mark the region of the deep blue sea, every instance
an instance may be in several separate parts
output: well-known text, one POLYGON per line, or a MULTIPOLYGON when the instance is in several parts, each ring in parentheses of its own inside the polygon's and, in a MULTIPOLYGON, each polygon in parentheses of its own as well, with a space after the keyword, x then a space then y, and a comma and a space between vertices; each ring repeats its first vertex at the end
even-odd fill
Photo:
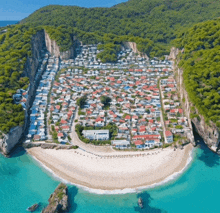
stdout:
MULTIPOLYGON (((208 150, 203 144, 193 150, 193 160, 186 171, 177 179, 158 187, 151 189, 147 189, 134 193, 110 195, 96 194, 84 190, 75 186, 69 185, 69 191, 71 203, 71 208, 70 212, 81 213, 133 213, 137 212, 156 213, 168 212, 169 213, 214 213, 220 212, 219 208, 220 176, 220 157, 208 150), (145 207, 143 210, 138 207, 137 202, 139 195, 143 198, 145 207)), ((30 156, 26 154, 24 150, 18 148, 13 154, 11 158, 6 158, 0 155, 0 212, 9 213, 21 213, 25 212, 26 208, 37 202, 41 202, 41 207, 38 212, 46 205, 49 196, 60 182, 42 167, 30 156)))
POLYGON ((15 24, 19 22, 20 21, 0 21, 0 27, 3 27, 9 25, 15 24))

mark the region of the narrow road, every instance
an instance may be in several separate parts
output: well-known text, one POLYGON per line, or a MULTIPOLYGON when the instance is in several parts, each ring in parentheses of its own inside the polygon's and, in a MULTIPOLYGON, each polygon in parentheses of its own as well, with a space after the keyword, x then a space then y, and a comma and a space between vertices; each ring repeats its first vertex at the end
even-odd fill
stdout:
POLYGON ((77 120, 78 120, 79 116, 78 115, 78 108, 77 106, 75 114, 75 118, 72 125, 71 132, 72 144, 75 145, 79 146, 79 147, 85 151, 92 153, 100 153, 100 152, 108 153, 117 152, 110 146, 96 146, 91 144, 87 144, 81 141, 78 136, 76 132, 75 131, 75 125, 78 124, 74 121, 77 120))
POLYGON ((160 109, 161 113, 161 122, 163 130, 163 134, 165 143, 167 143, 167 141, 165 133, 166 129, 165 130, 165 125, 163 117, 163 113, 162 109, 164 109, 163 106, 163 101, 162 94, 161 90, 162 92, 161 87, 161 81, 160 83, 161 79, 159 79, 159 89, 160 93, 161 107, 161 111, 160 109))

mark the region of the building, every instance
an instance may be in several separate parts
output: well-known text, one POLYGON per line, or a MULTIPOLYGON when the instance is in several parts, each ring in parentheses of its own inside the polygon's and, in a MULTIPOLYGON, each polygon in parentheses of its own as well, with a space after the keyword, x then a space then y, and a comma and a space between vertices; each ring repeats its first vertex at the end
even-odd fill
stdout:
POLYGON ((165 135, 166 137, 167 143, 172 143, 173 141, 173 134, 169 131, 165 131, 165 135))
POLYGON ((109 130, 83 130, 82 133, 83 134, 85 138, 87 138, 91 140, 109 140, 109 130))
POLYGON ((121 149, 125 149, 129 147, 130 146, 130 142, 126 140, 113 140, 112 142, 111 140, 111 145, 114 146, 115 146, 115 148, 121 149))

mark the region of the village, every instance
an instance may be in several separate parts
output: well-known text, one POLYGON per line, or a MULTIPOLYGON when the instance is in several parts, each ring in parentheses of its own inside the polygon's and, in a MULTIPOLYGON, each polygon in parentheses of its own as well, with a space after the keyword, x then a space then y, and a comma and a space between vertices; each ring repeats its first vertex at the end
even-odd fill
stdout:
POLYGON ((42 76, 31 111, 29 128, 26 142, 35 141, 45 141, 63 144, 73 144, 74 138, 71 137, 71 131, 76 131, 80 140, 86 143, 92 143, 96 145, 102 145, 107 144, 117 149, 147 149, 164 146, 162 144, 171 144, 177 138, 185 139, 184 135, 187 130, 187 118, 185 117, 178 101, 177 91, 172 69, 172 62, 167 60, 162 61, 157 59, 150 60, 139 56, 130 49, 125 48, 118 54, 118 63, 113 64, 109 63, 105 64, 95 57, 98 52, 97 45, 85 45, 77 48, 77 58, 59 62, 58 58, 48 56, 48 63, 45 71, 42 76), (157 82, 160 81, 160 89, 157 82))
POLYGON ((174 141, 178 141, 182 145, 183 141, 187 139, 187 135, 190 134, 190 130, 188 120, 186 116, 184 116, 183 110, 181 106, 181 105, 177 91, 177 84, 175 80, 173 75, 172 75, 168 77, 168 78, 160 80, 160 89, 162 94, 161 96, 164 119, 165 127, 165 135, 166 135, 165 139, 167 143, 171 143, 174 141))
POLYGON ((26 103, 28 98, 28 93, 30 89, 30 85, 26 90, 20 90, 13 96, 15 103, 22 105, 26 115, 29 119, 28 127, 27 132, 26 142, 37 141, 43 141, 48 139, 47 122, 47 115, 48 99, 50 90, 56 75, 59 68, 59 60, 53 57, 49 57, 49 53, 45 52, 42 59, 40 60, 41 64, 39 67, 35 76, 35 83, 38 84, 32 106, 29 114, 26 110, 26 103))

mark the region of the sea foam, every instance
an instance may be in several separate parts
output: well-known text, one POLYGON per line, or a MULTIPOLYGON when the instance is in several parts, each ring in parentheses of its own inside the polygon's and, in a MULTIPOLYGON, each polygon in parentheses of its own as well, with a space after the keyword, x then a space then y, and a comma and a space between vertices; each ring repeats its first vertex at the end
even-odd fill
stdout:
POLYGON ((34 156, 30 155, 35 161, 51 175, 55 178, 54 179, 58 180, 66 184, 71 185, 77 186, 79 188, 90 193, 97 194, 104 194, 108 195, 117 194, 126 194, 139 193, 144 190, 154 188, 168 183, 176 179, 182 175, 189 167, 191 163, 193 160, 193 150, 195 149, 192 149, 189 154, 186 165, 185 166, 181 171, 173 173, 173 174, 167 177, 167 178, 160 182, 145 186, 138 187, 134 188, 127 188, 123 189, 109 190, 95 189, 84 186, 70 182, 60 177, 54 173, 51 169, 46 166, 34 156))

